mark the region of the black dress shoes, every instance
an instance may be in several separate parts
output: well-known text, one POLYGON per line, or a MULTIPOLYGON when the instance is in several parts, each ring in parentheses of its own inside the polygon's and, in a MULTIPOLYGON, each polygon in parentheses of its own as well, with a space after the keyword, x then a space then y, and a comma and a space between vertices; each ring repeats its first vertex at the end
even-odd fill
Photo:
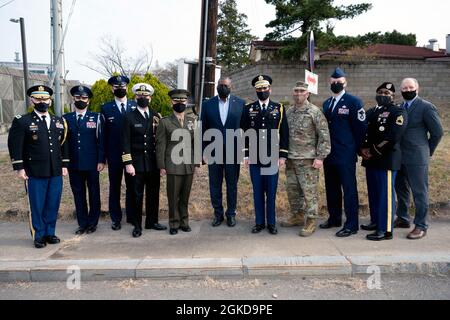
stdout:
POLYGON ((172 228, 170 228, 170 235, 174 235, 178 234, 178 229, 172 228))
POLYGON ((265 225, 257 225, 259 224, 255 225, 252 229, 252 233, 257 234, 255 233, 260 233, 261 231, 265 229, 265 225))
POLYGON ((224 220, 223 216, 222 218, 217 218, 217 217, 213 219, 212 225, 213 227, 217 227, 221 225, 224 220))
POLYGON ((75 232, 76 235, 80 235, 84 234, 87 230, 86 228, 79 227, 75 232))
POLYGON ((372 234, 370 234, 366 236, 367 240, 376 241, 388 240, 392 240, 393 238, 393 234, 390 232, 376 232, 372 234))
POLYGON ((113 222, 111 228, 113 229, 111 230, 117 231, 121 229, 121 223, 119 222, 115 223, 117 222, 113 222))
POLYGON ((136 226, 133 230, 132 234, 133 238, 137 238, 141 236, 142 234, 142 229, 137 227, 136 226))
POLYGON ((180 227, 180 229, 184 232, 191 232, 192 231, 190 227, 188 226, 184 226, 186 227, 180 227))
POLYGON ((336 233, 336 236, 342 238, 357 234, 357 231, 353 231, 348 229, 343 228, 345 229, 343 229, 336 233))
POLYGON ((46 241, 42 238, 34 240, 34 244, 35 248, 41 249, 42 248, 46 247, 46 241))
POLYGON ((46 236, 45 239, 46 243, 51 244, 58 244, 60 243, 60 239, 56 236, 54 235, 52 236, 46 236))
POLYGON ((227 224, 229 227, 233 227, 236 226, 236 220, 234 216, 231 216, 227 217, 227 224))
POLYGON ((362 225, 360 226, 362 230, 369 231, 373 231, 377 230, 377 224, 370 222, 372 223, 370 223, 366 225, 362 225))
POLYGON ((155 224, 148 226, 144 227, 147 229, 153 229, 159 231, 167 230, 167 227, 158 223, 155 223, 155 224))
POLYGON ((87 234, 91 234, 95 232, 96 232, 97 228, 97 226, 90 226, 86 231, 87 234))
POLYGON ((279 232, 278 231, 275 225, 268 225, 268 230, 270 234, 275 235, 279 232))
POLYGON ((337 224, 339 223, 333 223, 329 221, 327 221, 324 223, 319 225, 320 228, 323 229, 328 229, 341 227, 342 225, 341 223, 337 224))
POLYGON ((410 229, 411 227, 410 223, 407 221, 405 221, 399 218, 397 218, 394 222, 394 228, 397 228, 410 229))

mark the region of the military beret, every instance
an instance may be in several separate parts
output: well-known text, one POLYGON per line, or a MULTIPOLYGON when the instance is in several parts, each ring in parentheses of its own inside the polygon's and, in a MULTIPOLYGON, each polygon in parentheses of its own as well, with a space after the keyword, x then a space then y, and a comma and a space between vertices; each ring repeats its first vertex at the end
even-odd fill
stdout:
POLYGON ((308 90, 309 85, 306 83, 302 81, 297 81, 295 86, 294 89, 301 89, 308 90))
POLYGON ((376 92, 377 92, 382 89, 386 89, 392 92, 393 93, 395 93, 395 87, 393 83, 389 82, 385 82, 379 86, 376 90, 376 92))
POLYGON ((154 89, 150 84, 144 83, 138 83, 133 86, 132 90, 134 94, 145 95, 152 96, 154 93, 154 89))
POLYGON ((176 100, 187 99, 190 95, 189 91, 188 91, 184 89, 173 89, 175 90, 171 90, 168 94, 169 96, 172 100, 176 100))
POLYGON ((80 85, 81 86, 76 86, 72 88, 71 87, 70 94, 73 96, 77 95, 82 96, 88 96, 90 100, 91 97, 92 99, 93 94, 91 90, 88 87, 80 85))
POLYGON ((115 85, 124 86, 122 85, 127 85, 130 81, 128 77, 124 76, 113 76, 108 80, 108 84, 112 86, 115 85))
POLYGON ((31 87, 27 90, 27 94, 29 97, 40 98, 49 98, 53 95, 53 91, 51 88, 44 85, 39 85, 31 87))
POLYGON ((273 81, 271 77, 266 75, 259 75, 252 80, 252 86, 256 88, 257 89, 263 87, 267 87, 271 85, 273 81))
POLYGON ((331 74, 331 78, 337 79, 339 78, 346 77, 346 75, 344 71, 338 67, 334 70, 334 71, 332 75, 331 74))

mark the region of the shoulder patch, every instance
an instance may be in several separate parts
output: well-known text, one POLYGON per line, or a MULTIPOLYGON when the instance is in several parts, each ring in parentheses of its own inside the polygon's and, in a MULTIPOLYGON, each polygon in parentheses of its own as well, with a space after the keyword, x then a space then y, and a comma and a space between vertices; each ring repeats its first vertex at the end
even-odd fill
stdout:
POLYGON ((404 119, 403 115, 401 115, 397 117, 396 122, 397 125, 402 126, 404 123, 404 119))
POLYGON ((358 113, 358 120, 362 122, 366 120, 366 114, 364 109, 363 108, 359 110, 358 113))

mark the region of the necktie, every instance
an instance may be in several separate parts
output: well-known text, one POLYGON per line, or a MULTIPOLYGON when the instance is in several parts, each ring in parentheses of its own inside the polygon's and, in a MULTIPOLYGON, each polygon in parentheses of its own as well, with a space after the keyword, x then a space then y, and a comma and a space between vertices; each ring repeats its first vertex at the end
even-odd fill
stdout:
POLYGON ((124 103, 121 103, 121 112, 123 116, 126 112, 125 108, 123 107, 125 106, 124 103))
POLYGON ((77 121, 77 125, 80 126, 81 121, 83 116, 84 115, 80 114, 79 113, 77 121))
POLYGON ((333 111, 336 100, 337 99, 333 98, 329 107, 327 111, 329 117, 331 116, 333 111))
POLYGON ((408 102, 405 102, 404 105, 405 110, 408 111, 408 110, 410 106, 408 102))
POLYGON ((47 120, 46 122, 46 117, 44 114, 42 117, 42 121, 43 121, 47 129, 48 129, 47 120))
POLYGON ((145 118, 147 121, 149 118, 148 113, 146 112, 144 112, 145 118))
POLYGON ((179 118, 179 121, 182 128, 184 126, 183 121, 183 119, 181 118, 179 118))

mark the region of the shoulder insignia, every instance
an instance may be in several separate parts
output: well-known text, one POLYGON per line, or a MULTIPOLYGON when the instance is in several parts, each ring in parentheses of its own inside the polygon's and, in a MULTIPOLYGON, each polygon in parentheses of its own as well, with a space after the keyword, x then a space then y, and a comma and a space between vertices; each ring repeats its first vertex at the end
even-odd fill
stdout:
POLYGON ((366 114, 364 109, 360 109, 358 112, 358 120, 362 122, 366 120, 366 114))
POLYGON ((397 117, 396 122, 397 125, 402 126, 404 124, 404 120, 403 115, 401 115, 397 117))
POLYGON ((22 115, 18 115, 14 118, 19 119, 23 118, 22 117, 22 115))

